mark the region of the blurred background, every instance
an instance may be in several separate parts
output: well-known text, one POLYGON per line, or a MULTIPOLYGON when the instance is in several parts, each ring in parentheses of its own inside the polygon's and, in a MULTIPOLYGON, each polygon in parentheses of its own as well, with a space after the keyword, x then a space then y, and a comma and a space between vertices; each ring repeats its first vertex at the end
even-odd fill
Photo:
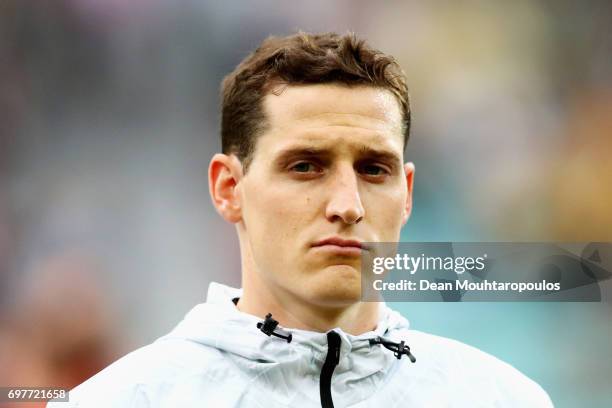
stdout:
MULTIPOLYGON (((354 31, 398 59, 409 77, 415 124, 406 157, 417 165, 413 216, 401 234, 404 241, 612 241, 612 3, 608 1, 334 1, 284 2, 280 1, 44 0, 0 0, 0 384, 74 386, 120 356, 170 331, 192 306, 203 301, 210 280, 239 286, 239 252, 234 230, 217 216, 208 197, 206 172, 209 158, 220 149, 218 95, 220 80, 267 35, 307 31, 354 31)), ((612 308, 609 303, 539 303, 392 304, 409 319, 414 328, 461 340, 507 360, 543 386, 557 407, 609 407, 612 400, 612 308)))

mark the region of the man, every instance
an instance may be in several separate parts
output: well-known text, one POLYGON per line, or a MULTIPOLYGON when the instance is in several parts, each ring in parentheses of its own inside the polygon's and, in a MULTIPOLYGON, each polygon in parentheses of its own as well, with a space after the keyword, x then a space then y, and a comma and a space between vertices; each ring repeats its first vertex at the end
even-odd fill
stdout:
POLYGON ((352 36, 298 34, 289 37, 268 39, 224 80, 222 88, 222 153, 213 156, 209 169, 209 186, 214 206, 223 218, 236 226, 241 251, 242 290, 211 283, 206 303, 196 306, 171 333, 119 360, 71 392, 71 405, 81 407, 316 407, 547 407, 552 405, 544 390, 512 367, 465 344, 408 329, 408 321, 382 303, 361 302, 360 261, 367 242, 391 242, 399 240, 400 230, 411 213, 414 170, 413 163, 403 163, 403 153, 410 131, 410 109, 404 76, 394 60, 352 36))

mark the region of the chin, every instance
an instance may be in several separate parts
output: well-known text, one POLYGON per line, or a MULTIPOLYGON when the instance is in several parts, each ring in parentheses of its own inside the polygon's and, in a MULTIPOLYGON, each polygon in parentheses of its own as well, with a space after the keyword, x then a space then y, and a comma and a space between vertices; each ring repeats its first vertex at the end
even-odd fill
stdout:
POLYGON ((346 306, 361 301, 361 280, 360 271, 349 265, 333 265, 322 270, 316 280, 309 285, 310 289, 310 295, 314 303, 327 306, 346 306))

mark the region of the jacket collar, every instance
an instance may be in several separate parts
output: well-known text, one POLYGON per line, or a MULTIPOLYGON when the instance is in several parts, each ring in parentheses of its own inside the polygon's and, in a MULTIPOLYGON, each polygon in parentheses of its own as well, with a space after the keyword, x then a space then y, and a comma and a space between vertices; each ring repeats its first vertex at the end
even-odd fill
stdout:
MULTIPOLYGON (((209 287, 206 303, 196 305, 167 337, 179 337, 221 350, 254 362, 265 363, 278 363, 291 366, 297 364, 309 366, 315 371, 319 371, 327 353, 327 335, 323 333, 283 327, 292 333, 293 338, 291 344, 280 338, 266 336, 257 327, 257 323, 263 321, 258 317, 239 311, 232 300, 242 295, 242 290, 213 282, 209 287)), ((392 339, 398 335, 401 330, 408 328, 408 321, 381 302, 379 322, 376 329, 359 335, 353 335, 346 333, 339 328, 333 329, 341 336, 340 362, 334 375, 339 376, 347 375, 352 379, 363 377, 388 368, 397 360, 390 351, 376 345, 371 346, 369 340, 380 336, 392 339)))

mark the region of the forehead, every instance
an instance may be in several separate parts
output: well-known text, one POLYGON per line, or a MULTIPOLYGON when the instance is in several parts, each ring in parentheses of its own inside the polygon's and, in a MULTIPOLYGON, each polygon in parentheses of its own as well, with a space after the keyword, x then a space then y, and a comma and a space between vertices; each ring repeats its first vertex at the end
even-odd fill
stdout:
POLYGON ((394 150, 403 151, 402 116, 399 104, 394 95, 385 89, 368 86, 349 86, 338 84, 318 84, 314 85, 292 85, 278 88, 277 92, 266 95, 263 101, 263 105, 268 125, 268 131, 264 133, 258 142, 281 144, 289 144, 297 139, 319 142, 370 145, 385 145, 394 150))

